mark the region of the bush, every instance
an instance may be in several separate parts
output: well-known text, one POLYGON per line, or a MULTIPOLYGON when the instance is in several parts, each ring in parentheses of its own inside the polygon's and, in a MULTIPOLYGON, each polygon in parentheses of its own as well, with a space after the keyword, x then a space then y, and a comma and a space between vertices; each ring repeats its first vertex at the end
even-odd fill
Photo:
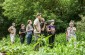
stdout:
POLYGON ((58 34, 55 39, 56 39, 56 41, 59 45, 59 43, 62 44, 66 44, 66 34, 64 33, 60 33, 62 34, 58 34))
POLYGON ((77 36, 77 40, 80 41, 85 41, 85 32, 78 31, 76 34, 77 36))
POLYGON ((77 24, 77 28, 79 31, 83 31, 84 33, 85 29, 85 16, 81 15, 78 15, 81 17, 81 21, 79 21, 75 24, 77 24))
POLYGON ((20 41, 18 37, 16 37, 16 39, 15 43, 11 45, 9 39, 10 41, 9 35, 7 38, 3 38, 0 42, 0 52, 2 52, 3 54, 3 52, 7 54, 8 55, 17 55, 15 54, 20 55, 84 55, 85 53, 85 34, 84 36, 85 33, 83 32, 77 32, 77 39, 79 41, 77 41, 75 46, 73 41, 67 42, 66 43, 66 38, 65 33, 61 33, 57 35, 56 36, 55 41, 54 48, 50 49, 52 48, 48 47, 47 43, 48 45, 48 41, 47 41, 49 36, 45 38, 41 38, 39 39, 40 43, 39 41, 40 44, 42 40, 43 41, 45 42, 45 46, 40 47, 39 50, 40 51, 34 51, 34 46, 35 44, 36 46, 36 42, 34 45, 34 42, 33 42, 29 45, 25 44, 27 43, 21 44, 20 45, 20 41))

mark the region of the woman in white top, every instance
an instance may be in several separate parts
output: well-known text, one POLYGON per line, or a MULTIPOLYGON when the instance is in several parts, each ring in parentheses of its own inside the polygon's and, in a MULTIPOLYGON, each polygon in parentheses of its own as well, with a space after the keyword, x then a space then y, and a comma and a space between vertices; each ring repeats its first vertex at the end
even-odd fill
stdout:
POLYGON ((10 34, 11 43, 14 43, 15 39, 16 32, 15 23, 12 23, 12 26, 9 27, 8 30, 10 34))
POLYGON ((67 27, 66 38, 68 42, 71 38, 75 38, 76 40, 76 32, 75 34, 76 30, 76 27, 74 27, 74 21, 71 20, 69 24, 69 25, 68 29, 67 27))

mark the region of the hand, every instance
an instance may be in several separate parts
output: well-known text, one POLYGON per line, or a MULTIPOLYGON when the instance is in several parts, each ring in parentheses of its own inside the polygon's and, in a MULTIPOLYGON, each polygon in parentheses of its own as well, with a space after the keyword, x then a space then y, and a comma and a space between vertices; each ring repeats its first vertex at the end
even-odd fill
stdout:
POLYGON ((74 31, 76 31, 76 28, 73 28, 74 31))
POLYGON ((21 32, 18 33, 21 34, 21 32))
POLYGON ((41 29, 38 29, 38 32, 41 33, 41 29))
POLYGON ((40 30, 36 29, 37 32, 40 32, 38 31, 40 30))
POLYGON ((55 29, 53 28, 50 29, 53 31, 55 31, 55 29))
POLYGON ((42 28, 42 31, 44 31, 44 28, 42 28))
POLYGON ((14 32, 12 31, 9 33, 14 34, 14 32))

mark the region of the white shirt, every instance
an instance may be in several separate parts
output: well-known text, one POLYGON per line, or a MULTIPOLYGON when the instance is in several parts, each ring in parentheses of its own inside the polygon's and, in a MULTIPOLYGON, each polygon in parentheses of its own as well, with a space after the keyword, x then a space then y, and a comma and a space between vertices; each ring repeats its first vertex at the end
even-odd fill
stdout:
POLYGON ((74 27, 73 28, 69 27, 67 28, 68 36, 74 36, 75 35, 75 31, 73 31, 77 29, 74 27))
POLYGON ((41 33, 40 22, 38 18, 37 17, 34 21, 34 25, 38 26, 35 28, 34 26, 34 33, 41 33), (37 27, 38 31, 36 29, 37 27))
POLYGON ((9 33, 15 35, 16 35, 16 28, 12 26, 9 28, 11 32, 9 33))

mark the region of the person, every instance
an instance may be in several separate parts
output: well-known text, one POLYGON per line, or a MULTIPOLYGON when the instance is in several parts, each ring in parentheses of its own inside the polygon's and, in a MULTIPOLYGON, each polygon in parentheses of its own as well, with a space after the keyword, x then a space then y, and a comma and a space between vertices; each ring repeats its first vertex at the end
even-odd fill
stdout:
POLYGON ((25 25, 23 24, 21 24, 21 27, 19 31, 20 39, 21 44, 23 44, 25 40, 25 33, 26 33, 25 29, 25 25))
POLYGON ((76 33, 75 35, 76 29, 76 27, 74 27, 74 21, 72 19, 69 24, 69 27, 67 28, 66 35, 66 40, 69 41, 72 39, 70 38, 75 38, 76 40, 76 33))
POLYGON ((37 41, 41 32, 40 22, 41 18, 41 13, 38 13, 35 20, 34 21, 34 31, 35 41, 37 41))
POLYGON ((44 36, 45 32, 45 22, 44 18, 42 18, 40 24, 41 30, 41 34, 43 34, 44 36))
POLYGON ((12 26, 9 27, 8 30, 10 34, 11 43, 14 43, 15 42, 15 38, 16 32, 15 23, 12 23, 12 26))
POLYGON ((49 43, 51 48, 53 48, 55 37, 55 30, 56 32, 54 24, 54 20, 50 20, 50 23, 47 27, 47 31, 49 35, 51 35, 49 38, 49 43))
MULTIPOLYGON (((35 20, 34 21, 34 25, 33 23, 34 27, 34 32, 35 42, 37 42, 40 37, 39 35, 41 34, 41 29, 40 25, 41 17, 41 13, 38 13, 35 20)), ((39 42, 35 47, 34 50, 39 50, 40 44, 39 42)))
POLYGON ((26 33, 27 40, 27 44, 30 44, 32 40, 33 29, 32 25, 32 21, 30 20, 26 21, 28 22, 28 26, 27 24, 26 29, 27 35, 26 33))

